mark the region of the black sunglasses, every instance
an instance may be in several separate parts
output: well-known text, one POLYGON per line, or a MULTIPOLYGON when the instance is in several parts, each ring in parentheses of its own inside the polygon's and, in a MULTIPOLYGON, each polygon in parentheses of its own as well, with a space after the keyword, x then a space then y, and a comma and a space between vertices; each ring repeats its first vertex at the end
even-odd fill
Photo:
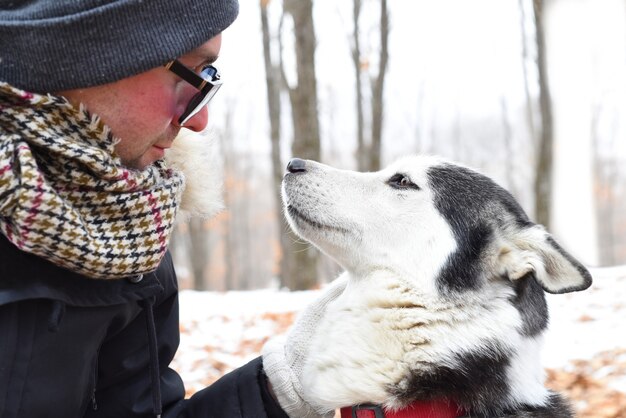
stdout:
POLYGON ((184 112, 179 119, 178 123, 182 126, 205 106, 209 103, 222 84, 219 73, 216 67, 212 65, 207 66, 198 74, 178 61, 179 60, 172 60, 165 65, 165 67, 193 86, 199 91, 189 102, 184 112))

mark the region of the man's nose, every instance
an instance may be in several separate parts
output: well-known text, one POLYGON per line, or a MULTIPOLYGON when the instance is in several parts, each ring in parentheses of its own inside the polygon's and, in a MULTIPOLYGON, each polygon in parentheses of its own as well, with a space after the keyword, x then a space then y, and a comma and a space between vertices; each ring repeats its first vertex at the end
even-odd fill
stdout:
POLYGON ((183 127, 195 132, 199 132, 203 131, 206 127, 208 123, 208 107, 204 106, 201 110, 189 119, 183 126, 183 127))

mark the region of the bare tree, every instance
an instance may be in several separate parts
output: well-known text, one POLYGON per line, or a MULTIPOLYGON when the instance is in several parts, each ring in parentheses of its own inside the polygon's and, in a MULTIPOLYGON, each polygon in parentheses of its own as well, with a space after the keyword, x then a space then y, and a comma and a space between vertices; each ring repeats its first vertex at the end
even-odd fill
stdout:
POLYGON ((515 196, 519 196, 519 192, 517 189, 514 174, 516 172, 514 163, 515 159, 513 147, 513 139, 512 128, 508 113, 508 107, 506 99, 503 95, 500 99, 502 121, 504 145, 505 146, 506 164, 506 171, 507 189, 515 196))
MULTIPOLYGON (((237 289, 248 290, 255 281, 253 277, 257 263, 255 259, 255 253, 252 249, 252 235, 253 226, 251 223, 251 215, 253 203, 250 183, 247 180, 242 187, 242 198, 238 205, 239 207, 237 220, 238 230, 238 260, 248 260, 248 262, 239 262, 238 268, 237 289)), ((251 179, 254 174, 250 154, 246 153, 239 156, 240 170, 242 179, 251 179)))
POLYGON ((539 81, 539 104, 541 119, 541 123, 535 171, 536 175, 534 188, 535 194, 535 220, 550 230, 550 200, 552 192, 553 150, 553 122, 550 91, 548 81, 543 13, 544 9, 544 0, 533 0, 533 4, 536 33, 538 77, 539 81))
POLYGON ((620 207, 621 200, 619 191, 621 179, 619 169, 619 162, 612 155, 611 150, 615 149, 616 136, 614 132, 619 132, 616 119, 613 115, 611 122, 610 136, 602 141, 599 129, 600 119, 604 110, 601 104, 597 103, 592 106, 591 132, 593 153, 592 160, 594 183, 594 197, 596 204, 596 217, 599 248, 599 259, 600 265, 613 265, 623 262, 619 255, 620 237, 624 235, 620 228, 620 214, 625 212, 620 207))
POLYGON ((292 110, 292 115, 294 131, 294 140, 292 146, 292 150, 295 156, 303 158, 319 160, 321 155, 318 113, 318 106, 315 58, 316 40, 312 13, 313 9, 312 0, 284 0, 284 11, 292 16, 295 39, 297 84, 289 89, 289 93, 292 110))
POLYGON ((373 83, 372 102, 372 132, 369 165, 369 169, 373 171, 379 170, 381 164, 383 116, 383 102, 384 84, 387 70, 389 54, 388 51, 389 27, 389 15, 387 5, 387 0, 381 0, 380 17, 380 47, 378 73, 373 83))
POLYGON ((362 8, 362 0, 353 0, 353 25, 352 48, 352 57, 355 73, 356 106, 357 118, 357 149, 356 153, 357 167, 359 171, 364 171, 368 168, 366 160, 368 152, 364 137, 364 121, 363 98, 362 71, 362 58, 360 36, 360 26, 359 22, 362 8))
POLYGON ((381 164, 383 119, 384 111, 384 85, 388 65, 389 15, 387 5, 387 0, 380 0, 380 19, 379 23, 380 45, 377 74, 371 80, 371 130, 368 139, 365 134, 365 119, 363 86, 362 82, 363 62, 360 34, 360 26, 359 22, 363 4, 361 0, 353 0, 353 23, 352 46, 352 58, 355 72, 356 84, 357 141, 357 148, 356 155, 358 171, 375 171, 379 169, 381 164))
POLYGON ((536 145, 537 139, 534 116, 534 109, 533 102, 530 91, 530 83, 527 64, 526 64, 529 59, 528 35, 526 28, 526 21, 525 0, 519 0, 520 22, 522 45, 522 69, 524 84, 524 89, 526 101, 526 116, 528 127, 534 146, 536 145))
POLYGON ((209 232, 205 226, 205 219, 198 217, 189 218, 189 233, 190 247, 189 254, 193 275, 193 288, 196 290, 208 290, 205 279, 208 263, 210 251, 209 250, 209 232))
POLYGON ((233 147, 233 121, 233 107, 228 104, 225 119, 225 128, 221 138, 221 149, 223 154, 224 168, 224 201, 229 214, 226 225, 223 231, 224 259, 224 290, 236 289, 236 255, 235 251, 236 241, 235 235, 232 226, 232 213, 236 194, 233 189, 234 175, 234 161, 235 159, 233 147))
POLYGON ((295 271, 294 257, 290 255, 292 248, 290 237, 291 232, 286 222, 281 222, 281 198, 280 194, 281 184, 284 169, 284 165, 281 159, 281 131, 280 127, 281 105, 281 84, 280 69, 271 55, 272 46, 269 21, 267 8, 270 0, 260 0, 263 47, 266 78, 267 94, 270 128, 272 174, 275 206, 279 219, 279 241, 281 250, 279 280, 281 286, 286 285, 285 277, 295 271))
MULTIPOLYGON (((321 154, 318 109, 317 87, 315 65, 315 58, 316 40, 313 22, 313 7, 312 0, 283 0, 284 11, 292 16, 295 39, 297 84, 288 88, 291 106, 294 137, 292 145, 292 155, 302 158, 320 160, 321 154)), ((310 289, 318 283, 318 275, 317 266, 319 255, 318 251, 308 243, 293 240, 291 249, 282 256, 294 258, 290 261, 283 264, 289 268, 283 275, 285 285, 292 290, 310 289)))

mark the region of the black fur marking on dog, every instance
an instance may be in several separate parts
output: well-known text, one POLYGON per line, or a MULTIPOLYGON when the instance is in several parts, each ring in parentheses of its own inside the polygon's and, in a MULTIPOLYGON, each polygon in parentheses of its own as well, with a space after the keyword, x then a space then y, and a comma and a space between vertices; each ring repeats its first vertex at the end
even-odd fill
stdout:
MULTIPOLYGON (((570 404, 561 395, 554 393, 548 398, 546 405, 542 406, 530 406, 526 405, 518 407, 513 411, 506 411, 497 417, 504 418, 570 418, 574 417, 574 413, 570 404)), ((493 418, 493 416, 483 415, 476 415, 472 414, 471 418, 493 418)))
POLYGON ((510 353, 503 348, 498 343, 486 345, 471 352, 457 354, 450 366, 439 365, 427 370, 413 369, 407 379, 408 383, 401 388, 397 387, 390 388, 390 392, 400 400, 408 402, 419 400, 449 399, 455 402, 466 410, 472 412, 472 417, 480 415, 473 414, 483 413, 490 417, 500 416, 507 406, 502 403, 508 398, 509 389, 506 373, 510 360, 510 353))
POLYGON ((531 337, 539 334, 547 328, 549 315, 548 308, 543 289, 533 276, 531 272, 513 283, 516 295, 511 302, 516 307, 523 319, 523 327, 520 331, 523 335, 531 337))
POLYGON ((459 291, 479 288, 481 284, 480 280, 483 271, 480 256, 488 243, 489 243, 492 232, 488 225, 480 224, 468 226, 465 233, 461 234, 455 234, 458 245, 458 250, 449 257, 437 280, 438 284, 447 291, 459 291))
POLYGON ((522 209, 512 195, 487 177, 466 168, 446 164, 430 168, 428 174, 429 182, 433 191, 435 206, 451 226, 458 245, 458 251, 451 255, 438 278, 438 286, 444 291, 457 291, 478 289, 484 279, 481 275, 484 270, 481 265, 482 252, 490 241, 495 226, 503 225, 512 220, 519 226, 527 226, 532 224, 522 209), (509 219, 502 219, 506 215, 509 219))

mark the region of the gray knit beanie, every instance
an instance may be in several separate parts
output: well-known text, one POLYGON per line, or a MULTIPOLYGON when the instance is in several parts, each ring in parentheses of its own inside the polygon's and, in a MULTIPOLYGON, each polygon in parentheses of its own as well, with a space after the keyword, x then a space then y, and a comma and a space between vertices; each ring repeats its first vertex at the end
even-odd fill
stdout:
POLYGON ((27 91, 43 93, 105 84, 155 68, 194 49, 221 32, 234 21, 238 13, 238 0, 0 0, 0 80, 27 91))

